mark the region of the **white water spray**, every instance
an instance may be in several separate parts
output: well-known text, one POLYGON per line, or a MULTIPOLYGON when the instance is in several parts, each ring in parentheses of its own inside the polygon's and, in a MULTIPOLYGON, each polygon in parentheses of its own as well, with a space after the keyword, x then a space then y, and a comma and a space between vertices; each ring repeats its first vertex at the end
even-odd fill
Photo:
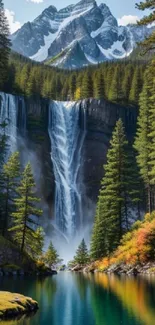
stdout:
POLYGON ((83 223, 82 200, 82 181, 81 177, 82 151, 85 135, 85 128, 81 131, 79 124, 80 104, 75 102, 51 102, 49 110, 49 134, 51 141, 51 157, 53 164, 56 184, 55 203, 55 222, 59 229, 69 238, 73 237, 78 229, 82 227, 83 223))
MULTIPOLYGON (((6 123, 5 132, 5 133, 8 138, 9 149, 9 153, 12 153, 17 150, 17 117, 18 111, 17 106, 18 108, 17 99, 17 98, 9 94, 1 93, 0 94, 0 124, 6 123)), ((2 129, 0 131, 2 133, 5 131, 2 129)))

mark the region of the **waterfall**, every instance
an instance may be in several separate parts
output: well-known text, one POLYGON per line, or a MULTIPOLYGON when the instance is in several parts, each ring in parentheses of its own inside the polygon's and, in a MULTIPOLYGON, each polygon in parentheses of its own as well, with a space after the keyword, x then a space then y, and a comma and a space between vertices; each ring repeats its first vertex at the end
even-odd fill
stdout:
MULTIPOLYGON (((11 153, 17 150, 17 112, 18 114, 17 106, 18 108, 17 98, 14 96, 9 94, 1 93, 0 94, 0 124, 4 123, 5 122, 6 124, 5 133, 8 137, 8 141, 9 149, 8 148, 9 153, 11 153)), ((0 132, 3 132, 3 130, 0 130, 0 132)))
MULTIPOLYGON (((8 150, 7 159, 11 152, 12 153, 18 150, 18 143, 19 135, 24 137, 26 132, 26 110, 24 98, 0 92, 0 124, 6 123, 5 132, 5 133, 8 138, 8 150)), ((1 135, 4 131, 4 130, 0 128, 1 135)))
POLYGON ((51 102, 49 109, 49 134, 51 141, 51 158, 53 163, 56 187, 55 200, 55 220, 56 224, 62 232, 69 238, 75 235, 76 230, 82 227, 83 222, 82 203, 82 178, 81 174, 82 154, 82 150, 85 137, 85 129, 81 131, 79 124, 80 104, 75 102, 51 102))

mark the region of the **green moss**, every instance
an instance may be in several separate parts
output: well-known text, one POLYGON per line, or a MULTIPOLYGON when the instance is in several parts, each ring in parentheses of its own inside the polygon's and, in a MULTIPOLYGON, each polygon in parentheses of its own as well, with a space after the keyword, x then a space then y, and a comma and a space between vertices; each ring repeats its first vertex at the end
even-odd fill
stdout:
POLYGON ((33 306, 35 310, 36 308, 37 310, 38 306, 37 302, 28 297, 23 296, 23 295, 0 291, 0 318, 6 318, 12 316, 12 318, 21 314, 21 315, 30 311, 33 306))

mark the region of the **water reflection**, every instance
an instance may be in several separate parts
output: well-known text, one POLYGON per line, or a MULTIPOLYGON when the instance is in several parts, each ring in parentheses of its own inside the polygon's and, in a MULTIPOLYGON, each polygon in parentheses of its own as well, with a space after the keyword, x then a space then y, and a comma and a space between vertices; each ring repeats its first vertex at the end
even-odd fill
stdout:
MULTIPOLYGON (((133 324, 155 325, 155 277, 129 277, 123 276, 119 277, 114 275, 110 276, 104 274, 98 273, 91 279, 93 281, 102 288, 103 288, 106 293, 106 299, 103 300, 106 301, 106 312, 109 305, 111 306, 112 315, 113 319, 115 316, 115 325, 123 324, 133 324), (121 303, 123 310, 117 305, 121 303), (118 314, 118 308, 122 312, 118 314), (125 316, 126 311, 128 313, 128 317, 125 316), (123 318, 126 317, 126 320, 123 318)), ((106 324, 113 324, 108 315, 106 324)), ((95 292, 95 296, 91 293, 94 298, 93 303, 95 303, 95 298, 98 296, 95 292)), ((101 324, 101 316, 99 324, 96 321, 96 325, 101 324)), ((102 320, 102 325, 104 323, 102 320)), ((95 304, 98 305, 98 302, 95 304)))
POLYGON ((58 275, 51 278, 40 279, 26 278, 11 279, 4 278, 0 282, 0 290, 8 290, 16 292, 20 292, 26 295, 31 296, 38 301, 40 308, 35 316, 27 318, 23 318, 19 320, 4 322, 0 322, 0 325, 155 325, 155 277, 136 278, 128 277, 108 276, 104 274, 98 273, 94 275, 86 274, 74 274, 67 272, 63 272, 58 275))

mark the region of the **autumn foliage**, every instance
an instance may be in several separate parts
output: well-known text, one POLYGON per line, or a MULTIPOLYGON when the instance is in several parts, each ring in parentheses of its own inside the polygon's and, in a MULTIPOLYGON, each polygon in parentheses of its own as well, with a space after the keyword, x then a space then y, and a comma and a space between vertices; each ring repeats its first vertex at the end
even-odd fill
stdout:
POLYGON ((155 211, 151 215, 149 214, 146 215, 144 221, 140 222, 140 220, 133 225, 131 230, 123 236, 120 246, 118 248, 110 258, 105 258, 97 262, 99 270, 104 270, 108 267, 114 264, 121 264, 121 263, 133 265, 147 263, 147 262, 155 260, 155 211))

